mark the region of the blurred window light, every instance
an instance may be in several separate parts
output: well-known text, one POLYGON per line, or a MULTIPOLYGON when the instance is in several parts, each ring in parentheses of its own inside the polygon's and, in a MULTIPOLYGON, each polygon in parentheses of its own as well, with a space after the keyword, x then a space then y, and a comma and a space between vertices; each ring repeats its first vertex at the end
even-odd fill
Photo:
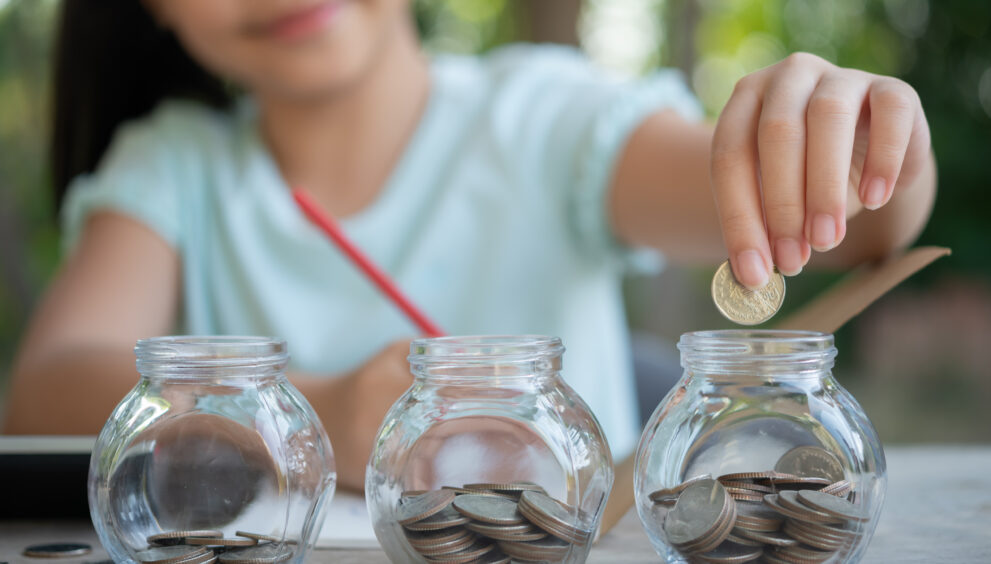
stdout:
POLYGON ((587 0, 580 17, 578 32, 581 45, 592 60, 605 67, 626 75, 638 75, 655 66, 659 58, 659 51, 664 39, 662 19, 664 0, 587 0))

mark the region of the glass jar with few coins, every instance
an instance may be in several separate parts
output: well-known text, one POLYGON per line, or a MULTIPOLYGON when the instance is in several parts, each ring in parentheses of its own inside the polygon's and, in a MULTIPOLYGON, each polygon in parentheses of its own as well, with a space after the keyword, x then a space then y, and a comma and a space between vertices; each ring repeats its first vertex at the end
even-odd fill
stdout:
POLYGON ((757 562, 802 564, 856 562, 863 554, 878 521, 886 486, 885 458, 876 432, 859 404, 833 377, 831 371, 836 352, 831 335, 811 332, 733 330, 687 333, 679 341, 684 375, 651 416, 637 448, 635 490, 639 517, 656 551, 665 562, 757 562))
POLYGON ((336 477, 333 453, 328 438, 312 408, 284 375, 288 356, 285 342, 261 337, 163 337, 139 341, 135 349, 140 380, 116 408, 98 437, 91 459, 89 479, 89 508, 98 536, 114 562, 203 564, 214 562, 229 564, 303 563, 313 546, 335 488, 336 477))
POLYGON ((366 473, 366 500, 377 538, 391 561, 458 564, 527 561, 578 563, 586 560, 613 480, 612 458, 600 427, 584 402, 560 376, 563 347, 557 338, 530 336, 491 336, 483 337, 448 337, 413 341, 409 358, 415 382, 385 416, 366 473))

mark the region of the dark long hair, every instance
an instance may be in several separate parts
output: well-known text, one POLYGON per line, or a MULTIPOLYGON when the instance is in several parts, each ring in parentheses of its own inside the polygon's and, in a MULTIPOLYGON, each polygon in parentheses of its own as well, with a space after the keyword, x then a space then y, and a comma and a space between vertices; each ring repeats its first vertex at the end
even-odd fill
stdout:
POLYGON ((68 184, 77 174, 94 171, 120 123, 147 114, 165 97, 182 97, 195 99, 216 107, 225 107, 231 104, 231 94, 222 82, 207 72, 189 57, 173 35, 159 26, 140 0, 62 0, 56 42, 51 159, 56 205, 60 207, 68 184))

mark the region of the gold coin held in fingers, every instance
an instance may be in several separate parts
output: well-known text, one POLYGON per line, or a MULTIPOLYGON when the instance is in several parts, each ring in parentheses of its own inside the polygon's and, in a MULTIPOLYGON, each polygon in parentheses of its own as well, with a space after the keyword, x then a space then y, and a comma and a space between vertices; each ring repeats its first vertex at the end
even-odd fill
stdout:
POLYGON ((775 315, 782 305, 785 294, 785 286, 784 277, 775 269, 771 272, 768 283, 760 289, 750 290, 738 282, 734 276, 729 261, 725 261, 718 268, 713 278, 711 290, 714 302, 720 313, 733 322, 743 325, 755 325, 765 322, 775 315))

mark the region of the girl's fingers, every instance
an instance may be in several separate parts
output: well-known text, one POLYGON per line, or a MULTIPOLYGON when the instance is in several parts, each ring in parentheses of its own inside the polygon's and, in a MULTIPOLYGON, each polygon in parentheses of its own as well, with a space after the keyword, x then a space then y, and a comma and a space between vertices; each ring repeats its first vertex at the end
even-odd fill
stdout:
POLYGON ((771 82, 765 92, 758 128, 758 148, 765 220, 774 262, 783 274, 791 276, 798 274, 808 261, 811 251, 804 233, 806 205, 804 188, 806 173, 806 110, 809 97, 815 88, 818 76, 809 72, 794 72, 771 82))
POLYGON ((767 284, 772 263, 763 218, 757 164, 756 131, 761 101, 758 75, 750 75, 740 81, 720 117, 713 138, 711 169, 711 178, 724 238, 735 277, 741 283, 751 289, 759 288, 767 284))
POLYGON ((902 81, 892 78, 874 80, 869 89, 869 105, 871 114, 868 147, 859 189, 859 197, 865 207, 872 210, 879 208, 888 201, 900 172, 913 132, 913 126, 917 121, 917 115, 921 113, 921 105, 914 90, 902 81))
POLYGON ((822 78, 809 99, 806 117, 807 132, 806 179, 806 211, 804 233, 813 249, 820 251, 830 250, 843 239, 846 229, 846 199, 856 126, 868 85, 867 81, 857 76, 846 73, 841 75, 827 75, 822 78))

